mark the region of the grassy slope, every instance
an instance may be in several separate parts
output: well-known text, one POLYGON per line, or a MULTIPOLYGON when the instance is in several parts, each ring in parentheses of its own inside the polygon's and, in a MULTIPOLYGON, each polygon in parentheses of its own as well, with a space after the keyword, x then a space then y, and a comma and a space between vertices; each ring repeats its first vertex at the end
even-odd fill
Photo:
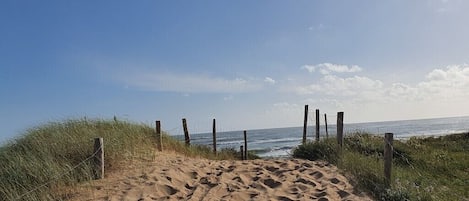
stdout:
POLYGON ((370 192, 379 200, 464 200, 469 198, 469 193, 466 189, 469 185, 469 133, 452 135, 435 138, 427 138, 421 139, 413 138, 406 142, 394 141, 394 150, 391 189, 385 188, 382 155, 384 146, 382 137, 358 133, 345 138, 345 147, 339 160, 340 155, 333 140, 325 141, 318 143, 311 143, 300 146, 294 150, 294 156, 302 158, 327 160, 337 165, 353 177, 359 187, 370 192))
MULTIPOLYGON (((114 120, 93 120, 81 119, 79 120, 70 120, 63 122, 52 123, 30 130, 22 137, 0 148, 0 200, 60 200, 67 199, 55 191, 62 186, 72 186, 83 181, 88 181, 92 178, 91 161, 81 162, 93 154, 93 140, 97 137, 104 137, 105 165, 108 172, 114 170, 126 162, 134 160, 151 160, 156 153, 156 140, 153 128, 144 125, 114 120), (48 183, 34 191, 28 192, 46 183, 48 183), (80 164, 77 168, 73 167, 80 164)), ((215 156, 209 148, 204 146, 193 146, 187 147, 182 143, 165 134, 163 134, 163 142, 165 150, 172 150, 190 156, 199 156, 212 159, 235 159, 238 154, 235 150, 225 149, 215 156)))

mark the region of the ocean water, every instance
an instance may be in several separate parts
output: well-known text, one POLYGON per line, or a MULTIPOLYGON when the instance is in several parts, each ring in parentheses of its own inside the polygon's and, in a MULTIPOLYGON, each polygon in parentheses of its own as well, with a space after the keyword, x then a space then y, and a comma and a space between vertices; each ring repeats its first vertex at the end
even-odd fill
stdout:
MULTIPOLYGON (((435 136, 465 132, 469 132, 469 117, 454 117, 450 118, 427 119, 417 120, 410 120, 364 123, 344 124, 345 135, 358 131, 362 131, 380 135, 386 133, 394 133, 394 138, 404 140, 414 136, 435 136)), ((254 150, 262 157, 283 157, 291 155, 291 149, 302 143, 303 127, 299 127, 279 128, 252 130, 247 130, 248 150, 254 150)), ((235 148, 237 151, 241 145, 244 145, 243 131, 232 131, 228 132, 217 132, 217 148, 235 148)), ((212 145, 212 133, 202 133, 198 134, 191 134, 191 144, 212 145)), ((315 125, 308 125, 307 136, 308 140, 315 140, 315 125)), ((336 133, 336 124, 329 124, 328 129, 329 137, 335 137, 336 133)), ((326 137, 325 125, 320 125, 320 138, 326 137)), ((184 137, 180 135, 176 137, 182 140, 184 137)))

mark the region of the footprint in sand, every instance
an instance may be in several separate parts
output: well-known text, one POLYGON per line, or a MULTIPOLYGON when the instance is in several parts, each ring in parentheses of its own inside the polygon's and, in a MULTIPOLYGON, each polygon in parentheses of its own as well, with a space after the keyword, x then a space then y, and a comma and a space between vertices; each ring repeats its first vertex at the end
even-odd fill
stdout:
POLYGON ((308 189, 308 186, 301 184, 299 184, 297 185, 300 190, 305 191, 308 189))
POLYGON ((292 201, 294 200, 290 198, 285 196, 278 196, 277 199, 281 201, 292 201))
POLYGON ((274 172, 274 175, 278 177, 285 177, 284 173, 290 171, 288 170, 278 170, 274 172))
POLYGON ((190 172, 187 174, 191 179, 197 179, 198 177, 198 173, 194 171, 190 172))
MULTIPOLYGON (((250 179, 247 177, 243 175, 240 175, 235 177, 231 180, 236 181, 244 185, 244 183, 245 185, 247 181, 252 180, 250 179)), ((251 179, 253 180, 257 180, 256 181, 260 178, 258 177, 256 178, 251 179)))
POLYGON ((324 197, 322 197, 317 200, 319 201, 329 201, 329 199, 324 197))
POLYGON ((265 185, 271 188, 276 188, 282 185, 282 183, 270 178, 269 179, 265 179, 263 182, 265 185))
POLYGON ((259 172, 263 170, 263 169, 259 167, 256 167, 254 168, 253 169, 254 172, 259 172))
POLYGON ((232 165, 231 164, 228 168, 228 172, 231 172, 235 170, 236 168, 236 166, 232 165))
POLYGON ((304 173, 303 172, 308 170, 309 169, 302 167, 303 168, 299 168, 298 170, 300 173, 304 173))
POLYGON ((314 187, 318 185, 314 182, 312 181, 311 181, 301 178, 297 180, 296 179, 295 183, 298 182, 309 185, 314 187))
POLYGON ((251 199, 252 199, 259 195, 259 193, 250 193, 249 195, 251 199))
POLYGON ((234 192, 240 190, 240 187, 236 185, 227 185, 226 189, 228 193, 229 192, 234 192))
POLYGON ((307 163, 303 163, 302 166, 308 168, 314 167, 311 165, 312 164, 307 163))
POLYGON ((243 183, 244 185, 244 181, 240 178, 242 177, 237 176, 232 179, 233 180, 239 182, 239 183, 243 183))
POLYGON ((271 172, 275 172, 275 171, 279 170, 279 168, 272 166, 268 166, 266 167, 265 168, 265 169, 271 172))
POLYGON ((342 190, 339 190, 338 192, 337 190, 337 194, 342 198, 344 198, 350 195, 351 194, 347 192, 342 190))
POLYGON ((331 180, 330 178, 331 183, 335 184, 339 184, 337 183, 342 182, 340 180, 336 178, 332 178, 331 180))
POLYGON ((178 191, 179 193, 179 190, 171 186, 167 185, 161 185, 157 188, 163 191, 164 193, 165 191, 165 194, 169 195, 173 195, 177 193, 178 191))
POLYGON ((258 183, 253 183, 250 185, 248 186, 258 190, 263 191, 267 190, 266 189, 265 187, 258 183))
POLYGON ((310 174, 310 175, 314 177, 316 179, 320 179, 325 175, 323 173, 319 171, 316 171, 310 174))
POLYGON ((298 194, 300 190, 298 190, 300 189, 296 187, 292 187, 290 188, 289 189, 290 193, 293 194, 298 194))
POLYGON ((253 181, 257 181, 261 178, 257 176, 256 176, 252 178, 253 181))
POLYGON ((282 168, 286 169, 289 165, 288 163, 282 162, 279 166, 282 168))
POLYGON ((191 186, 187 183, 186 182, 185 187, 186 189, 191 190, 195 189, 195 186, 191 186))
POLYGON ((315 196, 318 197, 323 197, 327 195, 327 192, 318 192, 320 193, 316 193, 315 196))
POLYGON ((215 181, 213 180, 215 179, 207 177, 203 177, 200 179, 200 183, 203 184, 207 185, 211 188, 212 188, 218 185, 219 184, 215 181))

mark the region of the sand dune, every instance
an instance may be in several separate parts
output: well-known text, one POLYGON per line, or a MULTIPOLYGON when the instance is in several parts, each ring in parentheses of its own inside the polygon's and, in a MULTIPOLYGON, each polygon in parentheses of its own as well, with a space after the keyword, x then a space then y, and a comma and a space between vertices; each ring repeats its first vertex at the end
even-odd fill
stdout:
POLYGON ((367 195, 355 193, 352 186, 344 176, 339 173, 336 167, 323 162, 310 161, 295 159, 277 159, 242 161, 216 161, 190 158, 172 153, 163 153, 156 157, 155 161, 144 164, 140 163, 129 166, 120 171, 106 175, 105 179, 91 182, 91 184, 84 185, 72 200, 133 200, 137 201, 150 200, 256 200, 323 200, 371 200, 367 195))

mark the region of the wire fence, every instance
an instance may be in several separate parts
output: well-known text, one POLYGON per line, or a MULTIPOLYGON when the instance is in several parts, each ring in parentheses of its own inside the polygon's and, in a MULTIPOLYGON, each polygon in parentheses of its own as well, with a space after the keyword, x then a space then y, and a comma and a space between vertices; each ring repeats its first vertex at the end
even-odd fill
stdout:
POLYGON ((68 171, 63 172, 63 173, 56 176, 52 179, 30 190, 22 194, 13 200, 23 200, 24 197, 46 186, 52 183, 57 181, 58 179, 62 178, 78 168, 83 165, 90 160, 96 157, 98 153, 102 150, 103 146, 102 144, 94 153, 87 158, 77 164, 69 169, 68 171))

